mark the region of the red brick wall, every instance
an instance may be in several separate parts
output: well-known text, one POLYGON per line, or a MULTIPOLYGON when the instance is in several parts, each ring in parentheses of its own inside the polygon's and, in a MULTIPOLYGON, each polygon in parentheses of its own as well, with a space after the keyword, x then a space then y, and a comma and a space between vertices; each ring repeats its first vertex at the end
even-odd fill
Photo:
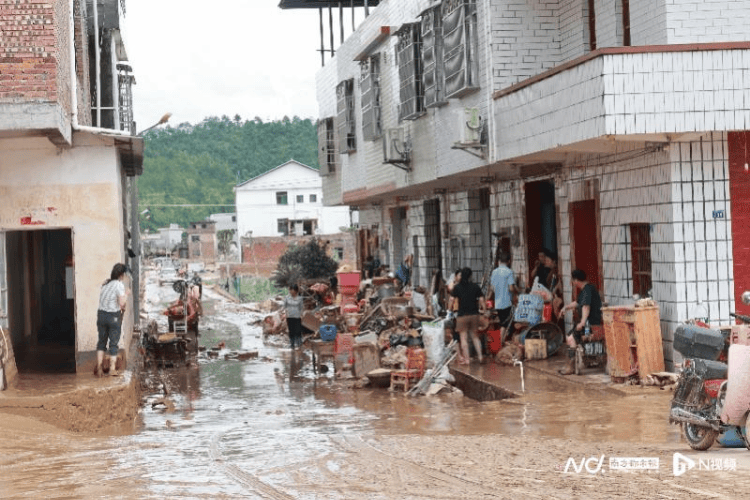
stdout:
MULTIPOLYGON (((61 98, 62 87, 69 88, 66 83, 69 79, 63 71, 63 64, 67 67, 69 40, 64 40, 69 32, 67 18, 68 7, 66 0, 0 0, 0 72, 0 101, 11 102, 36 101, 55 102, 61 98)), ((64 103, 70 98, 64 98, 64 103)))
MULTIPOLYGON (((277 267, 280 257, 286 252, 289 245, 306 243, 311 237, 259 237, 243 240, 241 244, 243 269, 250 269, 249 274, 257 276, 270 277, 277 267)), ((344 255, 341 264, 348 264, 354 266, 356 259, 356 235, 348 233, 343 233, 335 235, 318 236, 319 240, 329 240, 329 254, 333 257, 334 248, 344 248, 344 255)))

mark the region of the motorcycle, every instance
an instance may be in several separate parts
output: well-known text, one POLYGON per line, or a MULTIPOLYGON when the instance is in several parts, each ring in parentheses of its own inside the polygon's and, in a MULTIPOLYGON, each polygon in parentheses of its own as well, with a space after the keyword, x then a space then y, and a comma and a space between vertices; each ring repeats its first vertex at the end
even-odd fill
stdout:
MULTIPOLYGON (((750 441, 748 434, 750 403, 747 387, 750 376, 750 346, 740 345, 730 345, 728 352, 729 366, 718 362, 700 359, 686 359, 672 399, 669 421, 682 426, 682 432, 689 446, 694 450, 701 451, 709 449, 720 434, 735 430, 742 438, 747 448, 750 449, 750 441), (728 373, 734 374, 735 380, 728 380, 728 373)), ((750 304, 750 292, 745 292, 742 297, 743 303, 750 304)), ((750 324, 750 317, 731 314, 744 322, 750 324)))

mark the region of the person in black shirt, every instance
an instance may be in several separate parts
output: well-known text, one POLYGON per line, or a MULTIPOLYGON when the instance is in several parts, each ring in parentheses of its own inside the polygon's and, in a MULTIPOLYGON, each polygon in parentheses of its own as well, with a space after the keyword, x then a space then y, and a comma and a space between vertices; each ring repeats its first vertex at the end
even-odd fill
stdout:
POLYGON ((468 335, 470 335, 476 351, 479 362, 483 363, 482 352, 482 344, 481 340, 477 334, 477 330, 479 326, 479 315, 484 312, 485 303, 483 293, 479 285, 470 281, 472 270, 467 267, 461 270, 460 275, 460 279, 451 292, 452 296, 458 298, 458 308, 456 324, 456 329, 459 333, 460 340, 461 354, 459 358, 459 364, 469 364, 469 354, 468 335))
POLYGON ((586 272, 576 268, 571 275, 574 289, 580 289, 577 300, 566 305, 562 310, 563 315, 567 310, 578 309, 580 320, 576 323, 574 331, 566 338, 569 347, 568 351, 569 363, 560 373, 564 376, 575 372, 575 349, 580 343, 603 338, 602 313, 602 302, 598 291, 595 286, 587 281, 586 272), (587 324, 590 328, 588 335, 584 335, 587 324))

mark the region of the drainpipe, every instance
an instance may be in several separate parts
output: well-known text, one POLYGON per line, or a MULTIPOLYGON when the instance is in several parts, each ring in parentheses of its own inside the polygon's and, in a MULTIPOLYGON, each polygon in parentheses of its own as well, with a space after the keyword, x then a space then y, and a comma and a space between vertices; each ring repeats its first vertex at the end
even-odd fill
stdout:
MULTIPOLYGON (((77 77, 75 69, 75 18, 74 14, 75 10, 75 0, 70 0, 69 3, 70 10, 69 15, 70 49, 69 51, 70 59, 71 97, 72 114, 71 119, 71 125, 74 131, 82 131, 97 134, 101 134, 131 136, 131 132, 104 128, 79 125, 78 121, 77 94, 77 77)), ((93 1, 95 15, 96 39, 98 42, 98 16, 96 0, 93 1)), ((99 92, 99 84, 97 79, 97 97, 100 97, 99 92)), ((97 61, 99 57, 99 50, 97 45, 96 49, 97 61)), ((98 61, 96 65, 97 75, 100 71, 98 61)), ((98 101, 97 106, 101 106, 98 101)))

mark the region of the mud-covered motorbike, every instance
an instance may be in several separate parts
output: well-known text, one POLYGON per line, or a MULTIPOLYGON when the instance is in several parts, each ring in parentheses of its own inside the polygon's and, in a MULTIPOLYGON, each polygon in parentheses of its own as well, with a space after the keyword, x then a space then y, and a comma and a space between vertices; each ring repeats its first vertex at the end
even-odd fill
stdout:
MULTIPOLYGON (((669 421, 681 425, 683 434, 691 449, 702 451, 710 448, 719 435, 734 430, 742 437, 746 447, 750 449, 748 434, 750 407, 750 390, 750 345, 730 345, 727 350, 728 365, 711 359, 688 358, 684 362, 683 369, 672 398, 669 421)), ((750 316, 732 315, 750 325, 750 316)), ((746 304, 750 303, 750 292, 745 292, 742 299, 746 304)))

